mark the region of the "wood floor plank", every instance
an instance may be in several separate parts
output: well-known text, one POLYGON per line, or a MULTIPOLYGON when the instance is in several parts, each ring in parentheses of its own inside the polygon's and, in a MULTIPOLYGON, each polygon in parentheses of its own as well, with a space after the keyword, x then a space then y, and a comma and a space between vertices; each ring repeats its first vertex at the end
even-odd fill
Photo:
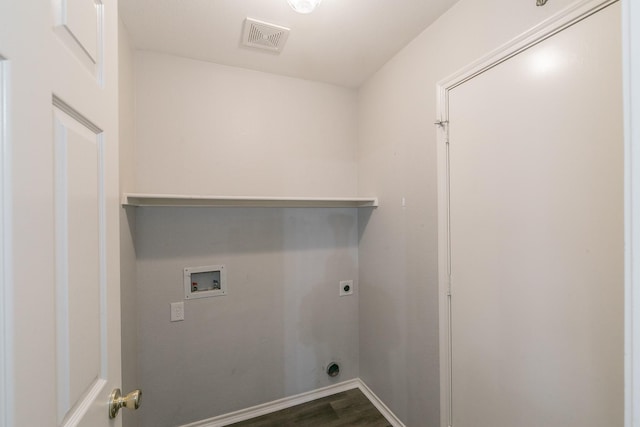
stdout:
POLYGON ((353 427, 391 427, 391 425, 359 389, 354 389, 339 393, 259 417, 229 425, 228 427, 353 427))

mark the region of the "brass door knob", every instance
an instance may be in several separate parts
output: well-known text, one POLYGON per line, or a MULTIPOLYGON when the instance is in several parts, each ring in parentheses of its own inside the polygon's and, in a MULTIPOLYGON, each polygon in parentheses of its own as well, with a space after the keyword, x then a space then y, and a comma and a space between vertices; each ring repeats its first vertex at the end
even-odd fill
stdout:
POLYGON ((121 391, 118 387, 112 391, 112 392, 109 398, 109 418, 112 419, 116 417, 121 407, 125 407, 129 409, 134 410, 138 409, 141 403, 141 398, 142 392, 138 389, 131 392, 125 396, 121 396, 121 391))

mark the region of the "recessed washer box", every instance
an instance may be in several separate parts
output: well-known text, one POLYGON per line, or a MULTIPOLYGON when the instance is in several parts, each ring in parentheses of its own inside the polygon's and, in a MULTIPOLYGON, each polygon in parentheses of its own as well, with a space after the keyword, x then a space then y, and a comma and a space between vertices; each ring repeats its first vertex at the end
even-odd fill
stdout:
POLYGON ((192 267, 184 268, 184 279, 185 299, 203 298, 207 297, 222 296, 227 294, 227 289, 226 270, 224 265, 210 265, 212 266, 192 267))

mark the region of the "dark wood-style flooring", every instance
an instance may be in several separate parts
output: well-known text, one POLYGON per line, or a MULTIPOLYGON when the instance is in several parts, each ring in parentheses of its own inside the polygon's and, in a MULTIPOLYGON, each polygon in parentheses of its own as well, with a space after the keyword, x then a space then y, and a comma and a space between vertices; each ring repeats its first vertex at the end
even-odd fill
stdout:
POLYGON ((391 425, 359 389, 353 389, 276 412, 230 425, 229 427, 341 427, 353 426, 374 427, 391 427, 391 425))

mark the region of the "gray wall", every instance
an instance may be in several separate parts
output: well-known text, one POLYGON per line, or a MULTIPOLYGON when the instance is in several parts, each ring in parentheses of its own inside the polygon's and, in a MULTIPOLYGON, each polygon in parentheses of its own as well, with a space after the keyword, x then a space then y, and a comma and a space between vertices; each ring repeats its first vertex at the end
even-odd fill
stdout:
POLYGON ((139 377, 145 400, 139 411, 143 426, 174 426, 222 414, 358 377, 358 295, 339 297, 339 280, 353 279, 357 283, 358 266, 357 239, 357 214, 351 209, 138 208, 136 233, 137 265, 137 305, 139 321, 139 377), (225 264, 228 278, 228 296, 185 300, 185 321, 170 323, 169 304, 184 299, 183 267, 225 264), (330 379, 322 369, 332 360, 340 362, 343 370, 338 378, 330 379))
POLYGON ((360 271, 360 377, 409 427, 436 426, 440 423, 437 254, 436 141, 436 83, 500 46, 569 4, 569 0, 550 1, 546 7, 535 7, 535 0, 520 1, 498 0, 461 0, 399 53, 371 78, 359 91, 358 110, 359 137, 358 182, 360 195, 376 194, 382 204, 366 225, 360 220, 361 236, 359 249, 360 271), (405 197, 406 207, 400 204, 405 197))

